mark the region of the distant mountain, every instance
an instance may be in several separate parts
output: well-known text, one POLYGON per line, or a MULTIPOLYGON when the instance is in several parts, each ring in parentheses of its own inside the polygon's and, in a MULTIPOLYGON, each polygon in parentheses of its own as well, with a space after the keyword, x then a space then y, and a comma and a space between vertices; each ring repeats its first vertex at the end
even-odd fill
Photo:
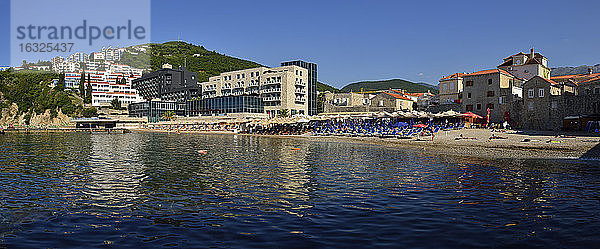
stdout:
POLYGON ((437 95, 438 91, 436 86, 431 85, 424 83, 416 83, 405 80, 399 79, 392 79, 388 80, 370 81, 365 81, 352 83, 340 89, 344 92, 360 92, 361 90, 366 91, 382 90, 393 89, 403 89, 411 93, 432 91, 431 92, 437 95))
POLYGON ((582 65, 584 66, 572 67, 562 67, 552 68, 551 71, 551 76, 558 76, 576 74, 583 74, 588 73, 588 70, 591 66, 593 74, 594 73, 600 73, 600 64, 597 64, 593 66, 582 65))
POLYGON ((170 64, 175 68, 179 66, 185 66, 189 70, 198 73, 198 82, 208 81, 209 77, 218 75, 225 72, 253 68, 263 66, 258 63, 221 54, 214 51, 210 51, 201 46, 179 41, 173 41, 160 44, 148 44, 135 46, 127 48, 120 62, 120 63, 139 68, 147 68, 149 63, 152 70, 158 70, 166 63, 170 64))

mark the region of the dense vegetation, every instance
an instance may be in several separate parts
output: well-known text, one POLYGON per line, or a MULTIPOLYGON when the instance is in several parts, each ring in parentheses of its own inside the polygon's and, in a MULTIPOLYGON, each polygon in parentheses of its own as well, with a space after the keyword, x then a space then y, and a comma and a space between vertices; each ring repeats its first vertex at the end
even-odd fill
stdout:
POLYGON ((210 51, 201 46, 197 46, 189 43, 176 41, 159 44, 150 44, 150 50, 144 53, 124 53, 121 63, 141 68, 147 68, 147 63, 149 62, 152 70, 157 70, 161 68, 164 63, 172 64, 174 68, 186 65, 188 70, 198 73, 198 78, 199 82, 207 81, 209 77, 218 75, 224 72, 260 67, 261 65, 257 63, 220 54, 214 51, 210 51))
POLYGON ((70 116, 83 115, 83 107, 80 105, 76 105, 77 101, 77 97, 67 92, 63 91, 64 87, 57 87, 53 89, 49 85, 53 79, 62 79, 62 76, 52 73, 33 72, 23 73, 17 73, 2 71, 0 74, 0 92, 2 96, 0 99, 0 109, 8 108, 12 103, 18 104, 18 114, 27 113, 26 120, 30 119, 32 113, 39 114, 43 113, 47 110, 51 110, 51 117, 55 117, 61 109, 63 113, 70 116))
POLYGON ((413 93, 430 91, 435 94, 439 92, 437 88, 433 86, 422 83, 416 83, 400 79, 390 79, 392 80, 369 81, 364 81, 360 82, 352 83, 340 89, 344 92, 360 92, 361 90, 366 91, 382 90, 393 89, 403 89, 409 92, 413 93))

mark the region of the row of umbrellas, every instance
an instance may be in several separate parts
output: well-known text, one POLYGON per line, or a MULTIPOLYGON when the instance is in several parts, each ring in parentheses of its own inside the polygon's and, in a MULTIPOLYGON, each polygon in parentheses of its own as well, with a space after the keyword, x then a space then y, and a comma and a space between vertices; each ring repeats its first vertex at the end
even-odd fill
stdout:
MULTIPOLYGON (((408 112, 400 111, 394 112, 392 113, 386 112, 354 113, 347 113, 325 114, 321 114, 313 119, 318 120, 323 120, 339 118, 397 118, 397 117, 402 118, 455 118, 466 117, 465 115, 455 111, 449 109, 449 111, 438 113, 430 113, 419 111, 406 111, 408 112)), ((475 114, 471 113, 468 115, 475 115, 481 118, 481 117, 475 114)))

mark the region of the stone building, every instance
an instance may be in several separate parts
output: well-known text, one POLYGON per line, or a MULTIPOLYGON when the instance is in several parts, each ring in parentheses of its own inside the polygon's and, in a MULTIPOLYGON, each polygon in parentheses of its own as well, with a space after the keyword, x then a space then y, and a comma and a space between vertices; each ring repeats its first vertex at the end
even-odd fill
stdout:
POLYGON ((563 121, 565 117, 571 116, 577 114, 580 110, 576 109, 574 98, 577 91, 577 85, 569 81, 558 83, 552 80, 544 78, 539 76, 535 76, 523 84, 523 95, 522 121, 521 128, 529 130, 561 130, 563 127, 563 121))
POLYGON ((440 105, 454 104, 458 103, 462 100, 463 84, 463 78, 467 73, 457 73, 444 77, 439 80, 439 97, 440 105))
POLYGON ((395 111, 408 111, 413 110, 413 106, 415 102, 411 99, 403 95, 395 93, 384 92, 376 95, 371 101, 371 108, 380 111, 394 112, 395 111))
POLYGON ((531 53, 527 54, 520 52, 514 55, 505 58, 502 64, 498 66, 498 68, 504 70, 517 77, 527 80, 532 78, 538 76, 548 79, 550 79, 550 69, 548 66, 548 59, 539 53, 535 53, 533 47, 530 52, 531 53))
POLYGON ((375 93, 365 93, 361 94, 357 93, 332 93, 328 92, 325 94, 324 109, 325 114, 326 113, 357 112, 381 112, 379 111, 393 112, 401 110, 413 110, 413 106, 417 102, 401 94, 385 91, 375 93))
POLYGON ((371 98, 372 98, 376 95, 374 94, 344 93, 338 93, 326 92, 324 98, 324 112, 327 113, 352 112, 369 112, 370 102, 371 98))
POLYGON ((489 108, 490 116, 490 123, 500 123, 507 121, 513 126, 517 125, 519 121, 520 104, 522 95, 522 91, 521 87, 523 80, 501 69, 493 69, 475 72, 463 76, 464 87, 463 94, 462 111, 472 112, 484 117, 486 117, 489 108))

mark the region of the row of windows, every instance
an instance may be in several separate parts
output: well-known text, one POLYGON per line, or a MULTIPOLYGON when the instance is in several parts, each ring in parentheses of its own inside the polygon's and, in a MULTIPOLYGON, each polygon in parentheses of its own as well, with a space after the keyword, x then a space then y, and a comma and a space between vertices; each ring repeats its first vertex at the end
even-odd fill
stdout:
MULTIPOLYGON (((473 84, 473 81, 466 81, 465 84, 465 86, 473 86, 474 82, 473 84)), ((492 79, 488 79, 487 81, 488 85, 489 85, 493 84, 493 80, 492 79)))
MULTIPOLYGON (((533 89, 528 89, 528 98, 534 98, 535 96, 535 89, 531 88, 533 89)), ((541 88, 539 88, 538 91, 538 97, 543 98, 545 95, 545 89, 541 88)))
MULTIPOLYGON (((486 105, 486 109, 488 109, 493 110, 495 106, 493 103, 489 103, 486 105)), ((467 105, 466 106, 466 111, 473 111, 473 107, 475 107, 471 104, 467 105)), ((478 103, 477 105, 476 103, 476 108, 477 110, 481 110, 482 108, 482 104, 478 103)))

